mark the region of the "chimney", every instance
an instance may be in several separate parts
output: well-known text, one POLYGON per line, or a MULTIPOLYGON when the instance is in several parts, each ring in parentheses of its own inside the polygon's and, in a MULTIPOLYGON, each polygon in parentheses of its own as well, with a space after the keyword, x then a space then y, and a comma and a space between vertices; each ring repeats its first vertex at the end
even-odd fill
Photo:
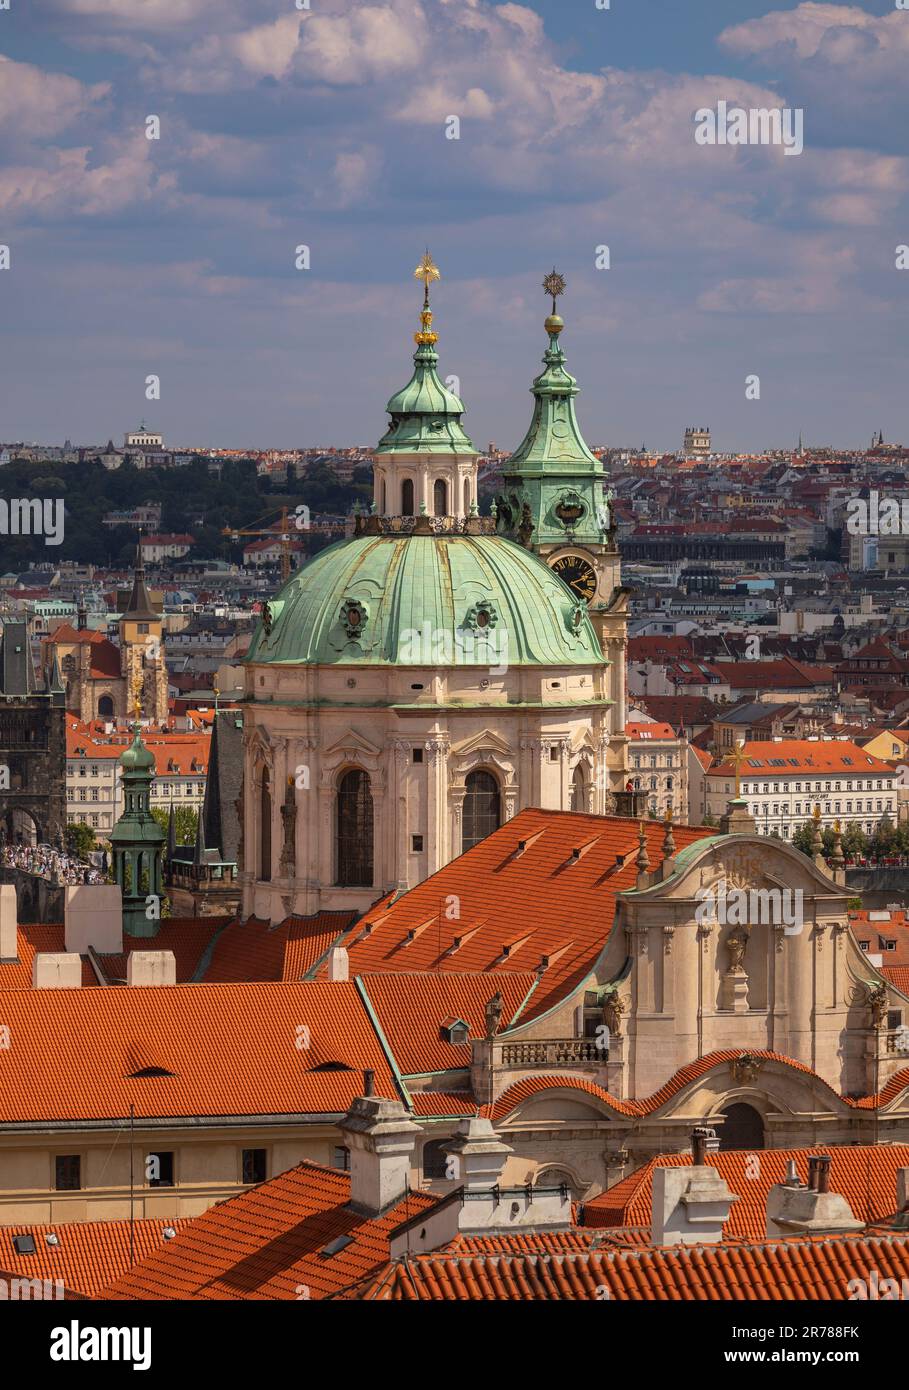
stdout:
POLYGON ((510 1146, 501 1141, 488 1118, 481 1118, 475 1115, 460 1122, 455 1134, 444 1147, 444 1152, 455 1159, 453 1176, 468 1192, 490 1189, 498 1184, 508 1157, 513 1151, 510 1146))
MULTIPOLYGON (((350 1150, 351 1208, 364 1215, 375 1217, 394 1205, 409 1191, 411 1164, 415 1137, 421 1130, 410 1118, 400 1101, 376 1096, 370 1093, 354 1099, 339 1128, 350 1150)), ((368 1087, 371 1074, 366 1073, 368 1087)))
POLYGON ((68 988, 80 988, 82 981, 82 963, 79 953, 36 953, 33 959, 32 974, 32 989, 68 988))
POLYGON ((652 1176, 652 1208, 651 1241, 656 1245, 719 1243, 733 1202, 738 1200, 716 1168, 707 1162, 707 1157, 719 1148, 715 1130, 707 1127, 696 1127, 691 1136, 694 1164, 683 1167, 655 1167, 652 1176))
POLYGON ((176 985, 176 962, 174 952, 167 950, 131 950, 127 960, 127 987, 176 985))
POLYGON ((64 942, 67 951, 85 955, 90 945, 99 955, 123 953, 123 935, 122 896, 120 887, 116 884, 70 885, 65 890, 64 924, 64 942))
POLYGON ((0 888, 0 960, 11 961, 18 959, 17 916, 17 902, 15 886, 11 884, 2 884, 0 888))
POLYGON ((831 1155, 809 1155, 808 1186, 802 1186, 797 1179, 793 1181, 788 1170, 786 1183, 773 1185, 768 1194, 766 1209, 766 1233, 768 1237, 815 1233, 839 1233, 863 1229, 863 1223, 855 1219, 848 1203, 842 1195, 830 1191, 831 1155))
POLYGON ((347 949, 341 945, 331 948, 328 959, 328 981, 347 981, 349 977, 349 957, 347 949))

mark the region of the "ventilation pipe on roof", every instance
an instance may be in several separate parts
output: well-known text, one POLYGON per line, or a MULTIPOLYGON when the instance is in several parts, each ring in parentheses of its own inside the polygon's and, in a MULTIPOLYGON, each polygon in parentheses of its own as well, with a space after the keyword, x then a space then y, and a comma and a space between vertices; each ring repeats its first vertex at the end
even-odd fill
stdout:
POLYGON ((12 961, 17 959, 18 953, 17 924, 17 902, 15 886, 11 884, 2 884, 0 888, 0 961, 12 961))
POLYGON ((349 981, 349 957, 347 949, 341 945, 331 948, 328 959, 328 981, 349 981))
POLYGON ((809 1181, 807 1186, 794 1186, 789 1182, 774 1185, 768 1195, 766 1209, 766 1233, 768 1237, 813 1233, 839 1233, 863 1229, 863 1222, 855 1219, 848 1203, 841 1194, 830 1191, 831 1156, 825 1154, 809 1156, 809 1181))
POLYGON ((722 1239, 723 1228, 733 1202, 739 1200, 716 1169, 707 1160, 718 1147, 716 1132, 708 1127, 696 1127, 691 1137, 694 1163, 685 1167, 654 1167, 652 1179, 652 1207, 651 1240, 657 1245, 717 1243, 722 1239))

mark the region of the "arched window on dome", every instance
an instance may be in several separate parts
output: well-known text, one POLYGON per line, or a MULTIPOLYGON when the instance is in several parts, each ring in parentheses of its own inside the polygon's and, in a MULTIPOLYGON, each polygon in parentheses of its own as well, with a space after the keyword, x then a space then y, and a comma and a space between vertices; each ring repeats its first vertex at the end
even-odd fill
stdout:
POLYGON ((472 847, 498 828, 501 823, 501 800, 497 781, 489 771, 477 770, 467 775, 463 809, 462 832, 462 852, 472 847))
POLYGON ((259 879, 263 881, 270 881, 272 860, 271 835, 272 803, 270 789, 270 779, 268 769, 264 768, 262 774, 260 790, 260 809, 259 879))
POLYGON ((463 509, 465 514, 469 514, 471 503, 470 484, 469 479, 465 479, 463 487, 464 497, 463 509))
POLYGON ((586 769, 582 762, 575 767, 572 778, 570 808, 572 812, 587 812, 588 806, 586 769))
POLYGON ((436 479, 433 488, 433 505, 434 515, 439 516, 445 516, 447 513, 447 485, 444 479, 436 479))
POLYGON ((405 478, 402 483, 401 488, 401 511, 402 515, 409 516, 414 515, 414 485, 413 480, 409 478, 405 478))
POLYGON ((369 774, 360 768, 346 772, 339 781, 336 808, 337 885, 342 886, 372 886, 374 874, 373 861, 373 803, 369 774))

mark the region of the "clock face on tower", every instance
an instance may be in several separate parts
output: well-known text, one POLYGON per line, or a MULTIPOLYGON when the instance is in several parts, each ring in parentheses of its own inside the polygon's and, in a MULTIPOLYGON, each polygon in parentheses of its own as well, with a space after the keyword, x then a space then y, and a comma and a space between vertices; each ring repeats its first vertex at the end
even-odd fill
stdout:
POLYGON ((597 585, 597 576, 593 565, 579 555, 563 555, 552 561, 552 569, 572 590, 577 597, 589 604, 595 596, 597 585))

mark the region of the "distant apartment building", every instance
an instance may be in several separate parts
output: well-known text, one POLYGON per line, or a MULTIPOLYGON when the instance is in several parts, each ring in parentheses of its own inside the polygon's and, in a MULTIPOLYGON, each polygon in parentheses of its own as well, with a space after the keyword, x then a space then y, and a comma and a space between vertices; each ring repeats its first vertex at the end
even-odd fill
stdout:
POLYGON ((187 534, 153 534, 142 538, 141 546, 144 563, 153 565, 160 564, 163 560, 184 558, 195 543, 195 538, 187 534))
MULTIPOLYGON (((760 834, 775 833, 786 840, 819 809, 820 826, 832 828, 837 820, 843 828, 852 820, 870 835, 885 815, 895 822, 897 810, 896 774, 892 766, 849 740, 808 738, 745 742, 738 756, 740 789, 760 834)), ((728 756, 707 772, 707 809, 712 818, 719 819, 736 789, 736 760, 728 756)))
POLYGON ((632 790, 645 793, 649 815, 663 818, 668 810, 676 823, 687 823, 689 814, 687 740, 679 737, 670 724, 653 719, 643 711, 633 709, 633 718, 626 723, 628 765, 632 790))
POLYGON ((685 458, 708 456, 711 451, 711 435, 708 427, 688 427, 685 431, 683 449, 685 458))
MULTIPOLYGON (((67 745, 66 790, 67 822, 87 824, 102 836, 111 830, 124 809, 120 780, 119 758, 130 742, 126 730, 104 733, 102 724, 87 725, 67 715, 66 741, 67 745)), ((142 740, 155 757, 155 778, 151 786, 151 804, 166 810, 183 805, 198 810, 204 800, 211 734, 202 730, 189 734, 156 733, 145 729, 142 740)))
POLYGON ((109 529, 124 526, 147 528, 151 530, 157 530, 161 523, 162 509, 162 503, 147 502, 128 509, 107 513, 102 519, 102 524, 109 529))

